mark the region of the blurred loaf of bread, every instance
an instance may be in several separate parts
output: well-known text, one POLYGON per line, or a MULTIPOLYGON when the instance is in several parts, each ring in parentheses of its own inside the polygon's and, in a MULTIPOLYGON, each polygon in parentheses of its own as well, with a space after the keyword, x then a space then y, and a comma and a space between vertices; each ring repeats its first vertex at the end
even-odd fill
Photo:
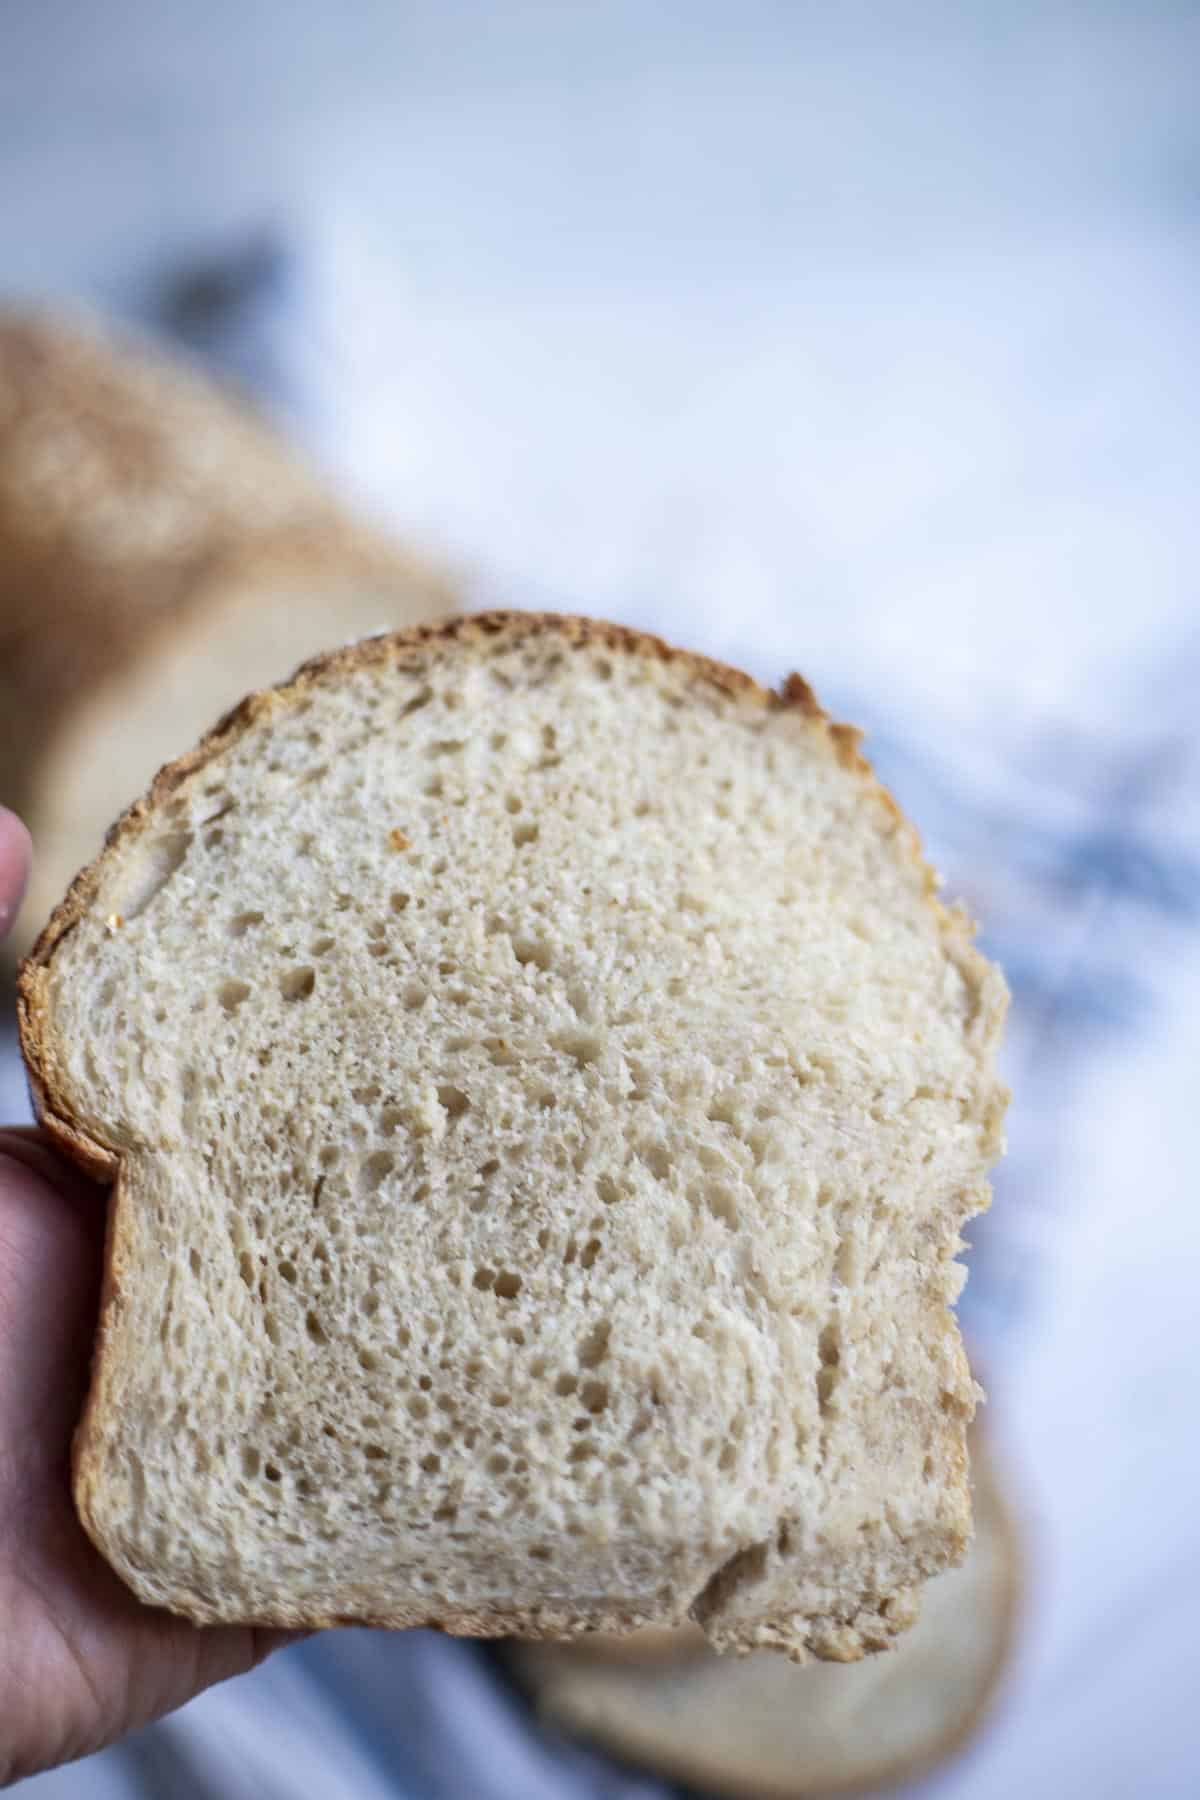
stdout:
POLYGON ((458 610, 449 580, 348 516, 319 480, 244 403, 183 363, 82 319, 0 309, 0 800, 24 814, 33 831, 38 855, 16 936, 16 948, 26 950, 80 864, 96 853, 103 828, 167 761, 246 691, 283 677, 302 657, 334 643, 458 610))
POLYGON ((971 1436, 976 1533, 965 1563, 925 1584, 920 1620, 887 1652, 850 1666, 821 1664, 799 1668, 764 1652, 737 1659, 714 1655, 696 1625, 669 1631, 653 1628, 629 1635, 594 1634, 569 1645, 513 1645, 510 1652, 517 1673, 548 1723, 702 1793, 737 1800, 807 1800, 818 1795, 874 1792, 941 1764, 975 1734, 988 1712, 1012 1650, 1020 1588, 1019 1542, 999 1474, 976 1431, 971 1436))

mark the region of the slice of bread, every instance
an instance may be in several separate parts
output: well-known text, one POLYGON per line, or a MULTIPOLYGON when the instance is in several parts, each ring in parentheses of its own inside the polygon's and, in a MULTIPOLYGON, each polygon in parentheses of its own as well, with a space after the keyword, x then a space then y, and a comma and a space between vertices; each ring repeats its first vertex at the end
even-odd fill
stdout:
POLYGON ((115 1180, 98 1358, 77 1448, 76 1496, 87 1530, 136 1592, 202 1621, 435 1623, 455 1632, 557 1636, 697 1618, 714 1644, 855 1660, 913 1621, 916 1584, 962 1557, 971 1530, 965 1433, 976 1399, 953 1314, 962 1221, 984 1205, 1006 1096, 991 1067, 1006 993, 958 914, 941 908, 914 836, 857 751, 857 733, 829 723, 798 676, 773 695, 735 672, 611 625, 519 613, 485 616, 363 643, 309 664, 284 688, 250 697, 125 815, 53 917, 19 983, 22 1042, 43 1121, 84 1167, 115 1180))
POLYGON ((1019 1543, 997 1474, 976 1438, 973 1449, 976 1532, 964 1564, 927 1584, 919 1623, 887 1654, 851 1668, 792 1669, 777 1657, 760 1654, 741 1659, 714 1657, 695 1628, 675 1634, 675 1655, 667 1654, 660 1634, 584 1640, 579 1646, 513 1646, 514 1669, 548 1723, 585 1738, 658 1774, 730 1800, 804 1800, 812 1795, 872 1791, 929 1770, 959 1750, 982 1726, 1011 1655, 1021 1584, 1019 1543))
POLYGON ((38 855, 15 943, 26 950, 77 868, 97 850, 105 825, 149 782, 157 768, 249 689, 278 679, 303 656, 377 628, 407 626, 452 610, 457 600, 447 580, 349 519, 324 486, 243 403, 182 363, 79 318, 0 310, 0 799, 27 817, 38 855))

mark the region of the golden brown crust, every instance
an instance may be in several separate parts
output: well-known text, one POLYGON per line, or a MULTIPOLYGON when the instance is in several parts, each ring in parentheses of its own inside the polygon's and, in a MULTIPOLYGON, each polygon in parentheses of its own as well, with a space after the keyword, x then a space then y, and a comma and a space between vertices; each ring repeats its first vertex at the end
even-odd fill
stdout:
MULTIPOLYGON (((39 1118, 65 1154, 96 1179, 115 1183, 104 1279, 104 1299, 92 1387, 76 1439, 74 1455, 76 1497, 82 1519, 95 1539, 92 1498, 99 1480, 96 1421, 103 1407, 105 1318, 124 1274, 120 1146, 100 1141, 76 1120, 56 1071, 56 1057, 46 1004, 47 974, 57 948, 86 913, 112 859, 136 838, 185 781, 220 755, 265 714, 301 701, 314 688, 379 663, 411 669, 429 655, 457 645, 479 648, 501 639, 509 643, 550 633, 569 649, 598 649, 680 667, 694 679, 767 711, 794 709, 826 740, 832 755, 863 779, 867 799, 880 807, 886 831, 901 838, 931 897, 935 879, 922 861, 916 836, 857 749, 857 737, 831 722, 802 678, 792 674, 777 693, 765 688, 744 673, 630 628, 578 616, 500 611, 452 617, 334 649, 303 663, 289 680, 272 689, 251 693, 219 720, 198 745, 160 770, 147 792, 112 825, 100 855, 78 875, 18 972, 17 1009, 20 1041, 39 1118)), ((435 1626, 458 1635, 567 1637, 583 1631, 632 1631, 647 1620, 615 1612, 586 1618, 564 1613, 460 1614, 438 1618, 413 1610, 354 1622, 396 1626, 435 1626)), ((988 967, 969 944, 969 928, 961 916, 932 902, 943 938, 958 964, 980 981, 988 967)), ((253 1622, 266 1626, 319 1628, 345 1620, 283 1606, 253 1622)), ((964 1493, 967 1481, 965 1452, 960 1473, 964 1493)))

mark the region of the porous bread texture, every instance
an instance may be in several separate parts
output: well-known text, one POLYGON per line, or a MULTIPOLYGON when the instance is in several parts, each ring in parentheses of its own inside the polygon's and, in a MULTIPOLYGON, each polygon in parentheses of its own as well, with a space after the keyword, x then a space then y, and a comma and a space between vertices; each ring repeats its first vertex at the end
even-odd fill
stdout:
POLYGON ((51 922, 20 982, 22 1040, 43 1119, 84 1164, 117 1175, 97 1362, 77 1449, 76 1497, 88 1532, 135 1592, 203 1622, 436 1624, 459 1633, 557 1635, 698 1619, 715 1645, 855 1659, 913 1620, 915 1584, 962 1556, 971 1527, 964 1435, 976 1398, 952 1313, 962 1221, 985 1204, 1005 1097, 991 1067, 1005 991, 958 916, 939 907, 910 828, 798 677, 773 696, 736 673, 609 625, 519 613, 370 641, 307 666, 287 688, 249 699, 120 822, 51 922))
POLYGON ((276 681, 302 657, 380 627, 400 628, 446 613, 461 603, 446 578, 353 521, 324 485, 243 401, 180 359, 81 315, 0 307, 0 800, 22 813, 33 830, 38 852, 30 888, 10 950, 27 951, 75 871, 98 850, 105 825, 140 792, 163 762, 250 688, 276 681))
POLYGON ((1020 1592, 1020 1546, 1001 1483, 977 1440, 973 1447, 976 1531, 963 1565, 933 1579, 924 1590, 921 1617, 886 1656, 871 1658, 854 1668, 794 1668, 764 1652, 743 1659, 715 1658, 695 1630, 676 1633, 676 1655, 665 1654, 659 1635, 582 1640, 578 1645, 513 1647, 515 1667, 547 1721, 658 1773, 732 1800, 796 1800, 816 1794, 874 1791, 941 1764, 980 1730, 1011 1657, 1020 1592))

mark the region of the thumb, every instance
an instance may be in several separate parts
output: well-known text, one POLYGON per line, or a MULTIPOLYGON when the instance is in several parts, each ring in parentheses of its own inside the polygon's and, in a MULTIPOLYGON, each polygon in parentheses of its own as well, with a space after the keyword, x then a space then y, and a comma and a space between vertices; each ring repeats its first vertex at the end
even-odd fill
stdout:
POLYGON ((15 921, 27 882, 32 853, 30 837, 24 825, 10 810, 0 805, 0 941, 7 933, 15 921))

